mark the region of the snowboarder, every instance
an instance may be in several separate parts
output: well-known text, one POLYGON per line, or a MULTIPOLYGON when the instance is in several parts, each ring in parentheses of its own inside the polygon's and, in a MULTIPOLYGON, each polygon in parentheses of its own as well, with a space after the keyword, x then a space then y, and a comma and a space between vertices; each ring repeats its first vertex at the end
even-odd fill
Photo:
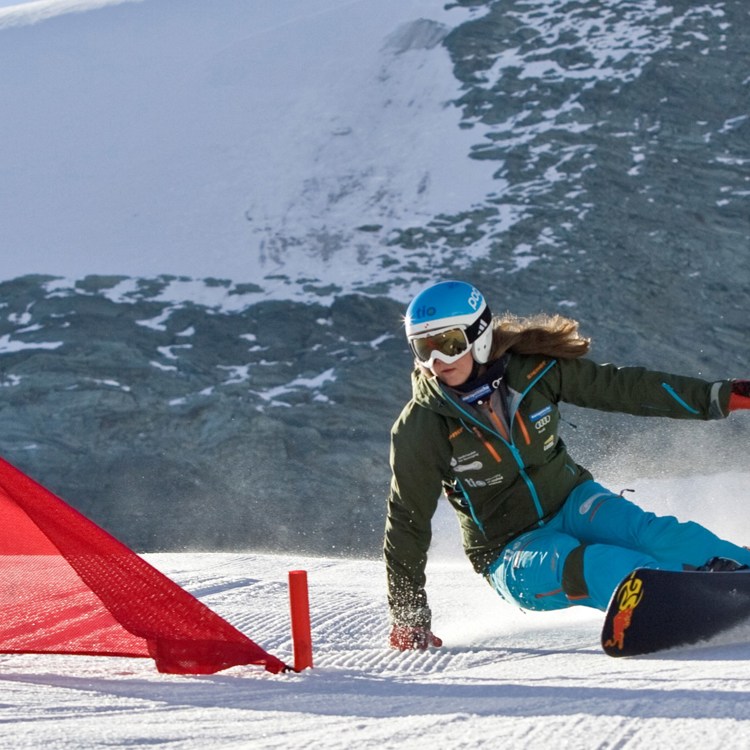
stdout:
POLYGON ((750 409, 750 380, 712 382, 633 367, 602 366, 585 357, 591 342, 580 335, 578 322, 561 316, 536 316, 523 320, 510 315, 494 318, 481 291, 463 281, 435 283, 415 297, 406 310, 405 329, 417 365, 412 375, 413 394, 391 430, 391 477, 384 545, 391 619, 390 646, 399 650, 420 649, 443 644, 431 630, 431 614, 425 591, 425 567, 431 536, 431 519, 442 491, 460 518, 464 549, 474 567, 505 600, 529 610, 549 610, 582 605, 605 610, 616 586, 635 568, 731 570, 750 566, 750 550, 719 538, 701 525, 651 513, 596 482, 590 472, 573 461, 559 435, 559 401, 606 411, 686 419, 720 419, 737 409, 750 409))

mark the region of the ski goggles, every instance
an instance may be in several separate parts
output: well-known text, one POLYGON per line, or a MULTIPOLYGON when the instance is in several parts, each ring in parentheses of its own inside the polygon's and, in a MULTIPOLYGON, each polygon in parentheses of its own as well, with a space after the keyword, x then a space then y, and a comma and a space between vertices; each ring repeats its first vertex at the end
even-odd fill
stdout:
POLYGON ((437 332, 432 332, 410 338, 409 343, 414 355, 421 364, 431 368, 436 358, 447 364, 455 362, 469 351, 470 344, 464 328, 456 327, 437 332))

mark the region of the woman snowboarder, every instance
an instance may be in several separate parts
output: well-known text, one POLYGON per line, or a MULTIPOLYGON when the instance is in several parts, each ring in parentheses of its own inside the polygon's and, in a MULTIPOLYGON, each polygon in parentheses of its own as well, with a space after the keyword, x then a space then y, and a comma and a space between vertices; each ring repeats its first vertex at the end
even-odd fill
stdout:
POLYGON ((639 368, 597 364, 586 358, 591 342, 579 334, 577 321, 559 316, 538 316, 524 320, 508 316, 493 319, 482 293, 469 283, 451 281, 434 284, 416 296, 405 313, 406 334, 417 363, 412 377, 413 395, 391 430, 391 478, 384 546, 391 617, 390 646, 404 651, 442 645, 431 629, 431 614, 425 591, 425 566, 431 538, 431 520, 443 492, 460 519, 464 548, 476 571, 484 576, 503 599, 530 610, 553 610, 578 604, 605 610, 616 585, 636 568, 728 570, 750 567, 750 550, 721 539, 699 524, 654 515, 597 483, 589 471, 573 462, 559 433, 559 401, 606 411, 684 419, 720 419, 737 409, 750 409, 750 381, 706 381, 639 368))

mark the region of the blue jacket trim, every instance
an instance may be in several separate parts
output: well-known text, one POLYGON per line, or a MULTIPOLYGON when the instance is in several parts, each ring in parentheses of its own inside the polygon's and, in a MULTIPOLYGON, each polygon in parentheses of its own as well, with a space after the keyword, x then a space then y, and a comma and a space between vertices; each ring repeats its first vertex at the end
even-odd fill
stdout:
POLYGON ((476 525, 484 536, 486 537, 486 533, 483 525, 475 513, 474 507, 469 495, 458 477, 456 483, 460 489, 464 499, 469 509, 472 518, 476 525))
POLYGON ((682 407, 691 414, 698 415, 700 412, 689 405, 678 395, 671 385, 663 382, 661 385, 670 396, 682 407))

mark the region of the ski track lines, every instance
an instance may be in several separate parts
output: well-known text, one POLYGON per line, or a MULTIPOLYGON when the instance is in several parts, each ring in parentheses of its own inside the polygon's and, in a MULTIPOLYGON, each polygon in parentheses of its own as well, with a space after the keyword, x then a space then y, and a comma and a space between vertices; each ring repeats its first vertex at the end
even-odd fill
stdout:
MULTIPOLYGON (((358 746, 386 745, 399 739, 398 723, 408 722, 402 729, 411 747, 491 747, 498 739, 498 717, 502 717, 502 736, 527 746, 560 741, 560 736, 581 737, 562 746, 624 748, 644 740, 644 731, 662 744, 675 740, 672 717, 693 724, 701 719, 733 721, 737 715, 737 694, 730 690, 714 695, 711 686, 707 691, 675 690, 671 680, 666 686, 672 694, 650 688, 650 679, 610 681, 607 676, 619 663, 604 657, 597 645, 599 618, 566 612, 570 625, 553 631, 540 619, 497 605, 494 593, 481 581, 477 593, 489 592, 476 609, 460 600, 461 580, 449 587, 448 602, 438 593, 436 609, 453 611, 468 631, 503 625, 494 621, 500 611, 509 631, 474 646, 449 646, 442 649, 403 654, 384 648, 388 627, 383 574, 378 561, 305 560, 308 571, 315 664, 313 672, 293 677, 313 690, 304 691, 307 712, 332 718, 343 710, 358 714, 359 732, 345 715, 341 722, 341 748, 361 734, 358 746), (595 673, 603 672, 601 684, 591 689, 585 676, 570 677, 569 660, 580 659, 595 673), (415 717, 421 713, 427 717, 415 743, 415 717), (381 733, 372 726, 384 718, 391 725, 381 733), (696 704, 707 701, 708 708, 701 711, 696 704), (531 716, 541 719, 529 728, 531 716)), ((271 649, 271 642, 291 650, 290 639, 278 636, 279 630, 288 631, 287 612, 277 601, 286 585, 278 570, 260 570, 257 558, 251 558, 247 568, 265 582, 251 586, 252 610, 270 614, 243 616, 246 632, 271 649), (269 632, 269 640, 260 640, 259 632, 269 632)), ((456 572, 455 565, 434 571, 439 591, 456 572)), ((644 668, 637 662, 620 662, 618 667, 651 674, 647 659, 644 668)), ((701 733, 695 726, 690 731, 693 738, 703 734, 702 747, 711 747, 711 729, 701 733)), ((321 746, 337 746, 330 736, 321 746)), ((480 579, 466 578, 469 589, 480 579)), ((278 559, 263 560, 277 567, 278 559)), ((236 604, 242 607, 239 587, 236 604)))
POLYGON ((382 562, 310 558, 290 560, 268 555, 204 554, 148 555, 150 561, 272 653, 292 662, 286 571, 301 568, 308 570, 315 669, 273 677, 255 666, 236 667, 213 676, 188 677, 157 674, 151 660, 0 654, 0 748, 66 750, 111 747, 230 748, 495 748, 511 742, 515 748, 557 747, 607 750, 658 747, 750 748, 750 678, 747 668, 750 646, 724 645, 635 660, 609 659, 597 647, 599 615, 579 609, 557 614, 525 615, 499 601, 464 564, 437 566, 434 577, 440 581, 432 603, 447 643, 443 649, 401 653, 386 648, 388 625, 382 562))

